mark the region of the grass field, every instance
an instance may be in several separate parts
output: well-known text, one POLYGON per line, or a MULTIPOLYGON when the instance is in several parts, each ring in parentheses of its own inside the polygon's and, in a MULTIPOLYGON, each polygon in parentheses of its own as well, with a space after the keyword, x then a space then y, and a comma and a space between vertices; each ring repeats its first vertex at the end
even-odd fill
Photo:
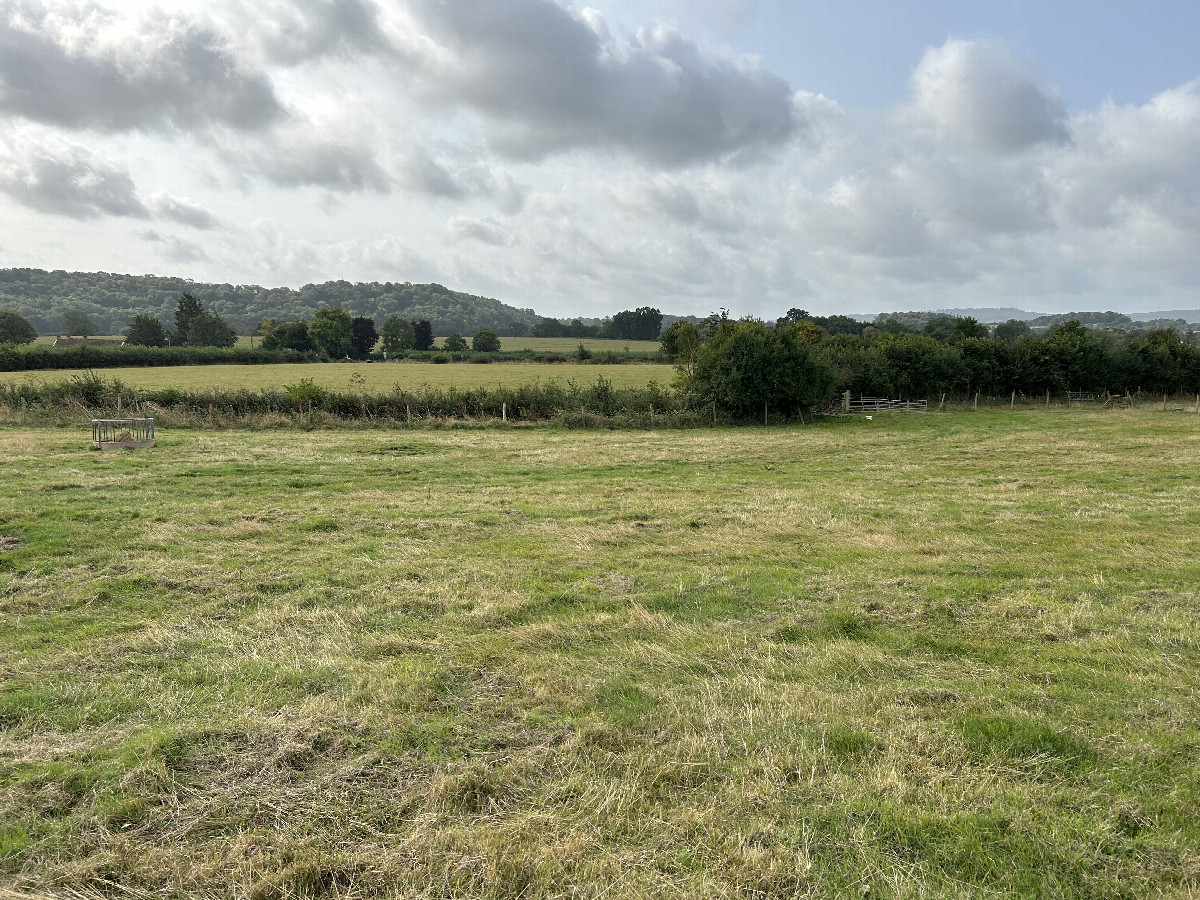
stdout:
MULTIPOLYGON (((386 392, 398 384, 407 389, 427 385, 440 388, 511 386, 555 380, 591 384, 601 377, 619 387, 643 386, 653 381, 666 386, 675 378, 675 368, 666 364, 634 363, 618 365, 521 363, 449 363, 443 364, 404 361, 399 363, 354 363, 184 366, 115 368, 96 370, 97 375, 107 381, 115 379, 135 388, 156 389, 172 387, 184 390, 215 388, 260 390, 278 388, 307 378, 328 389, 386 392)), ((85 370, 47 370, 28 372, 0 372, 0 381, 58 382, 85 375, 85 370)))
POLYGON ((991 412, 830 420, 814 427, 673 432, 464 431, 163 431, 154 450, 96 454, 81 428, 0 429, 0 885, 35 895, 150 897, 1192 897, 1200 888, 1200 425, 1195 417, 1148 410, 991 412))

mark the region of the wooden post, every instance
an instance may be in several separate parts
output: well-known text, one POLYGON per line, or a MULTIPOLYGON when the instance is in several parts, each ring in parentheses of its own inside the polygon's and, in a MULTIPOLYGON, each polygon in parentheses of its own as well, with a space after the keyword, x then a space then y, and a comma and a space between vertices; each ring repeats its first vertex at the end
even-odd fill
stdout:
POLYGON ((411 424, 412 418, 411 413, 411 409, 410 404, 406 404, 406 419, 408 424, 411 424))
POLYGON ((507 406, 506 402, 502 402, 502 421, 507 422, 507 417, 506 410, 507 406))
POLYGON ((941 399, 939 405, 939 412, 944 408, 944 404, 946 395, 944 391, 941 395, 941 399))
POLYGON ((652 402, 649 406, 650 422, 652 427, 654 423, 654 410, 652 402))
POLYGON ((1048 409, 1050 406, 1050 396, 1051 394, 1050 389, 1047 389, 1046 394, 1046 405, 1048 409))
POLYGON ((974 408, 977 412, 978 406, 979 393, 977 390, 974 400, 974 408))
POLYGON ((713 422, 714 428, 717 423, 717 415, 715 405, 715 401, 712 405, 713 422))
POLYGON ((764 401, 764 426, 768 425, 768 405, 766 401, 764 401))
POLYGON ((843 393, 843 413, 849 413, 850 409, 850 402, 851 392, 848 390, 843 393))
POLYGON ((1012 393, 1010 404, 1010 410, 1015 409, 1015 389, 1012 393))

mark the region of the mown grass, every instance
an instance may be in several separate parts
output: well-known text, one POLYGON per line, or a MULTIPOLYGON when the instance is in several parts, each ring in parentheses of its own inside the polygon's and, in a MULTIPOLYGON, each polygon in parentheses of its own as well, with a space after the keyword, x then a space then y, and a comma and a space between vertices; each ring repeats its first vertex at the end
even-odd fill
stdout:
POLYGON ((1194 417, 1138 411, 985 412, 827 421, 815 427, 674 432, 456 431, 162 432, 153 451, 96 454, 79 428, 0 429, 0 533, 23 544, 0 554, 0 884, 31 893, 120 896, 669 897, 1189 897, 1200 887, 1199 671, 1200 427, 1194 417))
MULTIPOLYGON (((592 383, 600 376, 617 387, 643 387, 653 381, 666 386, 675 378, 675 367, 666 364, 636 363, 613 366, 581 364, 497 363, 478 365, 467 363, 442 364, 406 361, 383 363, 340 362, 323 364, 228 365, 111 368, 101 371, 106 380, 116 379, 129 386, 142 389, 202 390, 212 388, 261 390, 278 389, 308 378, 321 387, 341 391, 388 392, 398 385, 407 390, 427 386, 435 388, 513 387, 540 381, 592 383)), ((0 382, 31 380, 42 384, 86 376, 86 370, 48 370, 32 372, 0 372, 0 382)))

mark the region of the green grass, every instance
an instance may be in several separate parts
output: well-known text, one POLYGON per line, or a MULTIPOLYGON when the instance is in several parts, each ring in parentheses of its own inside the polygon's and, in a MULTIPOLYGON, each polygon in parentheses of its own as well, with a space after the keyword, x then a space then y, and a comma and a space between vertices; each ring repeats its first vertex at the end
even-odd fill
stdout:
MULTIPOLYGON (((501 337, 501 343, 503 351, 529 350, 548 353, 576 354, 580 344, 594 354, 598 355, 608 352, 620 355, 627 351, 633 353, 658 353, 662 346, 660 341, 629 341, 588 338, 569 338, 501 337)), ((442 346, 440 339, 437 345, 442 346)))
POLYGON ((0 427, 0 534, 23 542, 0 555, 0 889, 92 896, 395 897, 1191 897, 1200 889, 1200 480, 1200 422, 1144 408, 1131 411, 998 411, 831 420, 806 428, 657 432, 526 430, 169 431, 152 451, 92 453, 84 429, 0 427))
MULTIPOLYGON (((389 392, 397 383, 408 390, 424 385, 441 389, 524 385, 537 381, 573 381, 589 385, 601 376, 616 387, 642 387, 654 381, 666 386, 677 374, 672 366, 652 363, 605 366, 586 364, 496 363, 481 365, 466 363, 441 364, 405 361, 386 363, 343 362, 320 364, 226 365, 112 368, 96 372, 106 381, 116 379, 129 386, 144 389, 176 388, 182 390, 202 390, 208 388, 276 389, 308 379, 322 387, 342 391, 389 392)), ((58 382, 85 375, 84 369, 23 372, 0 372, 0 381, 58 382)))

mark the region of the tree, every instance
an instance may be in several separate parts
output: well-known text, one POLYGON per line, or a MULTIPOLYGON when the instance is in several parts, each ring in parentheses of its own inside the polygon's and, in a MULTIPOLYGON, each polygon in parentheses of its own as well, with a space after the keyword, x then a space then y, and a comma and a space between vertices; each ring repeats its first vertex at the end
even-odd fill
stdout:
POLYGON ((444 340, 444 349, 454 352, 462 351, 468 349, 468 342, 455 331, 444 340))
POLYGON ((309 352, 315 349, 308 330, 308 323, 304 320, 294 322, 274 323, 274 320, 264 320, 264 326, 268 321, 273 323, 266 332, 262 332, 262 325, 259 332, 264 335, 260 346, 266 350, 280 350, 287 349, 303 352, 309 352))
POLYGON ((791 327, 768 328, 758 321, 726 322, 719 326, 711 337, 698 350, 693 374, 686 384, 700 401, 715 403, 717 407, 736 417, 757 419, 766 409, 792 415, 823 405, 831 398, 834 385, 832 370, 818 357, 814 349, 791 327))
POLYGON ((419 351, 432 349, 434 342, 431 323, 427 320, 420 320, 412 322, 414 333, 414 349, 419 351))
POLYGON ((661 332, 662 314, 659 310, 648 307, 642 307, 635 310, 628 310, 619 312, 612 318, 612 332, 616 338, 627 340, 657 340, 661 332))
POLYGON ((554 318, 547 318, 536 324, 531 330, 531 335, 535 337, 544 338, 554 338, 564 336, 564 326, 560 321, 554 318))
POLYGON ((501 342, 499 337, 493 330, 486 328, 482 328, 477 331, 472 340, 472 349, 477 352, 496 352, 501 350, 501 342))
POLYGON ((339 307, 333 306, 325 306, 316 311, 308 328, 309 335, 314 344, 324 353, 331 358, 338 359, 347 356, 351 348, 352 336, 352 321, 349 313, 339 307))
POLYGON ((69 336, 78 336, 85 337, 95 335, 99 332, 96 324, 85 314, 78 310, 70 309, 62 312, 61 317, 63 333, 69 336))
POLYGON ((137 314, 126 333, 126 344, 158 347, 167 346, 169 334, 156 317, 146 314, 137 314))
POLYGON ((413 324, 399 316, 393 315, 384 320, 381 332, 384 352, 394 357, 401 357, 406 350, 411 349, 415 346, 415 332, 413 324))
POLYGON ((1023 337, 1027 336, 1031 334, 1031 329, 1027 322, 1016 319, 1011 319, 1003 323, 996 325, 994 332, 994 337, 998 340, 1008 343, 1012 343, 1023 337))
POLYGON ((37 338, 37 332, 33 325, 17 313, 10 311, 0 311, 0 343, 26 344, 34 342, 37 338))
POLYGON ((180 295, 177 305, 174 318, 176 327, 175 334, 175 344, 182 345, 188 343, 188 334, 191 323, 205 313, 201 302, 189 293, 185 292, 180 295))
POLYGON ((661 336, 661 351, 670 361, 676 363, 684 377, 691 377, 694 371, 695 356, 700 343, 699 334, 695 326, 682 319, 669 327, 661 336))
POLYGON ((200 315, 192 319, 188 327, 186 342, 187 346, 202 347, 230 347, 235 346, 237 338, 236 331, 217 315, 207 311, 203 311, 200 315))
POLYGON ((356 358, 364 359, 370 355, 379 339, 373 318, 365 317, 354 317, 351 323, 351 345, 356 358))

